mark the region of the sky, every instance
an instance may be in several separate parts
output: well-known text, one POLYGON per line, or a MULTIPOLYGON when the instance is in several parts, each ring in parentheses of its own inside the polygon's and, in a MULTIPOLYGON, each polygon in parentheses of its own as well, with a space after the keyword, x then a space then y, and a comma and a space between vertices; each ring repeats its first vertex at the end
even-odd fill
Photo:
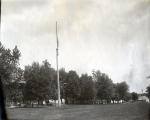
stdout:
POLYGON ((125 81, 130 85, 130 91, 140 92, 146 88, 150 83, 150 79, 145 78, 150 75, 150 0, 2 0, 1 32, 1 41, 4 46, 11 49, 17 45, 21 52, 20 65, 23 69, 25 65, 31 65, 33 61, 41 62, 46 59, 49 61, 52 67, 56 68, 56 20, 58 24, 59 52, 59 68, 63 67, 67 71, 72 70, 76 70, 78 74, 86 73, 91 74, 93 70, 99 70, 107 74, 115 83, 125 81))

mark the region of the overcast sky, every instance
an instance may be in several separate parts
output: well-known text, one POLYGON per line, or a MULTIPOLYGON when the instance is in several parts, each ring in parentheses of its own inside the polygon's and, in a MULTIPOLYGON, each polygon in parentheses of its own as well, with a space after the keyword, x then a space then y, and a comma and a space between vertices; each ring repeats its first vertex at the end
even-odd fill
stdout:
POLYGON ((98 70, 107 73, 114 82, 126 81, 130 86, 130 91, 134 91, 141 92, 141 89, 145 89, 150 83, 150 79, 145 79, 150 73, 150 0, 2 0, 2 11, 1 34, 1 40, 5 47, 12 48, 17 45, 22 54, 20 61, 20 65, 23 69, 25 65, 31 64, 34 60, 40 62, 46 59, 51 63, 52 67, 56 68, 55 49, 56 51, 55 22, 58 21, 58 30, 60 45, 59 57, 60 67, 64 67, 67 71, 72 69, 77 71, 78 74, 85 73, 91 74, 92 69, 98 70))

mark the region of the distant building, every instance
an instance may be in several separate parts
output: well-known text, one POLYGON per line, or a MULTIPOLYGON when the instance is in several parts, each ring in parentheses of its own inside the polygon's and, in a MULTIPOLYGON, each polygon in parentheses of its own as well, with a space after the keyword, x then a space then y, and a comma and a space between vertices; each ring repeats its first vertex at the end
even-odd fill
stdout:
POLYGON ((148 97, 145 95, 139 95, 138 98, 139 102, 140 101, 150 102, 148 97))

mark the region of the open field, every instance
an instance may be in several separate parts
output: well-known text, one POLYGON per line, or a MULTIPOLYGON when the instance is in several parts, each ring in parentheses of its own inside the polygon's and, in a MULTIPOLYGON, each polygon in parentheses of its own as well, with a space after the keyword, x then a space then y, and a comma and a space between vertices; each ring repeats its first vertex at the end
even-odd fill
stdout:
POLYGON ((147 103, 137 102, 135 103, 118 104, 102 105, 68 105, 64 106, 61 108, 50 107, 44 108, 21 108, 7 109, 8 115, 10 120, 150 120, 148 117, 149 111, 149 104, 147 103))

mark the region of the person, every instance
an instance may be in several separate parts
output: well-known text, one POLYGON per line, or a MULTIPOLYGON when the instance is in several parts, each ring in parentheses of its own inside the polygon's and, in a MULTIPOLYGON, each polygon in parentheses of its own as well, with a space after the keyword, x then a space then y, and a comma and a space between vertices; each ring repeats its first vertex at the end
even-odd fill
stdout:
POLYGON ((7 120, 7 117, 5 107, 4 97, 3 88, 1 77, 0 75, 0 120, 7 120))

